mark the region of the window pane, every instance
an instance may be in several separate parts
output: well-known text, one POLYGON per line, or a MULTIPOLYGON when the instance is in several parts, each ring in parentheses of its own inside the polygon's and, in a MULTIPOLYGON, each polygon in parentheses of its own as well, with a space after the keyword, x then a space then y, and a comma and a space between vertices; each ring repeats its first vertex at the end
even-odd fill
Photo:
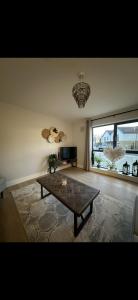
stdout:
POLYGON ((130 173, 132 173, 132 165, 137 159, 138 161, 138 154, 125 154, 125 156, 121 159, 116 162, 116 166, 118 171, 122 171, 123 165, 127 160, 127 162, 130 166, 130 173))
POLYGON ((113 137, 114 125, 106 125, 108 126, 104 126, 93 128, 93 149, 96 150, 102 150, 107 147, 113 147, 113 137))
POLYGON ((119 146, 123 147, 127 150, 129 150, 138 151, 138 122, 134 122, 136 123, 132 123, 122 124, 117 126, 117 146, 119 146))
MULTIPOLYGON (((116 170, 122 172, 123 168, 123 164, 127 162, 130 166, 130 173, 132 173, 132 165, 137 159, 138 161, 138 154, 125 154, 125 156, 121 159, 115 162, 115 166, 116 170)), ((105 157, 103 152, 94 151, 94 162, 93 166, 97 167, 97 165, 100 157, 100 167, 103 168, 108 169, 109 167, 109 163, 110 161, 106 158, 108 157, 105 157)))
POLYGON ((94 150, 93 154, 94 152, 94 162, 93 166, 95 166, 96 167, 98 163, 99 161, 100 163, 100 167, 105 168, 107 168, 107 159, 104 154, 105 153, 101 152, 96 151, 96 153, 94 150))

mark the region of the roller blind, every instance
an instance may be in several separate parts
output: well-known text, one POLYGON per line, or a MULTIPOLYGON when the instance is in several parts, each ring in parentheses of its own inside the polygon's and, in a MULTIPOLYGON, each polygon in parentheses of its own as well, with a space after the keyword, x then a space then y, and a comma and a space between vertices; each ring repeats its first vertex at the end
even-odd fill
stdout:
POLYGON ((91 122, 92 127, 100 126, 105 125, 126 121, 137 119, 138 119, 138 109, 135 110, 127 112, 124 112, 113 114, 110 116, 109 115, 107 116, 96 118, 94 118, 91 122))

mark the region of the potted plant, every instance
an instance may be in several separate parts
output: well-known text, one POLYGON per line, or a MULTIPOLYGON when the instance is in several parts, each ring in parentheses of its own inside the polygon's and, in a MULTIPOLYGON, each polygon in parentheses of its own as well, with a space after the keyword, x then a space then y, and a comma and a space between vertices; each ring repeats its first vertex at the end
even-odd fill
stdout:
POLYGON ((103 160, 100 156, 96 156, 96 154, 94 157, 94 161, 98 162, 97 163, 97 168, 100 168, 101 167, 101 163, 103 160))
POLYGON ((48 158, 49 169, 50 173, 56 173, 55 172, 55 171, 57 168, 61 163, 58 159, 56 154, 50 154, 48 158), (53 168, 53 172, 52 171, 53 168))
POLYGON ((114 163, 110 161, 106 161, 107 165, 107 168, 111 170, 114 170, 115 168, 115 163, 114 163))

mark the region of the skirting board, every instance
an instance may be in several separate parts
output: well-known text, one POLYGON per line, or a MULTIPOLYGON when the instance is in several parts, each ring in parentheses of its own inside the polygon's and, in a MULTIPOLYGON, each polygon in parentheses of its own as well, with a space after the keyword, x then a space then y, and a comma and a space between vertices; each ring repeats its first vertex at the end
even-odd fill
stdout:
POLYGON ((124 180, 129 181, 136 183, 138 183, 138 177, 137 177, 126 175, 113 171, 100 169, 100 168, 93 167, 89 170, 92 172, 98 173, 109 176, 116 177, 116 178, 124 180))
MULTIPOLYGON (((37 173, 31 174, 31 175, 16 179, 8 181, 7 180, 6 186, 9 187, 13 185, 27 181, 33 179, 37 178, 44 175, 48 174, 48 172, 46 171, 42 171, 37 173)), ((67 168, 71 167, 71 164, 68 164, 57 168, 57 171, 67 168)))

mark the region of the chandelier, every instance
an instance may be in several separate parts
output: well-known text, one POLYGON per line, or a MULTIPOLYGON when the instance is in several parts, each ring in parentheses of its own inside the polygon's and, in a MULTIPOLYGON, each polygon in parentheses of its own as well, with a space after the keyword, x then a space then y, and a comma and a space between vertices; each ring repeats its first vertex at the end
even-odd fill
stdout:
POLYGON ((84 77, 84 73, 80 72, 78 76, 80 80, 81 81, 77 83, 73 86, 72 93, 72 94, 75 100, 78 105, 79 108, 84 108, 85 105, 90 95, 90 86, 86 83, 83 81, 84 77))

